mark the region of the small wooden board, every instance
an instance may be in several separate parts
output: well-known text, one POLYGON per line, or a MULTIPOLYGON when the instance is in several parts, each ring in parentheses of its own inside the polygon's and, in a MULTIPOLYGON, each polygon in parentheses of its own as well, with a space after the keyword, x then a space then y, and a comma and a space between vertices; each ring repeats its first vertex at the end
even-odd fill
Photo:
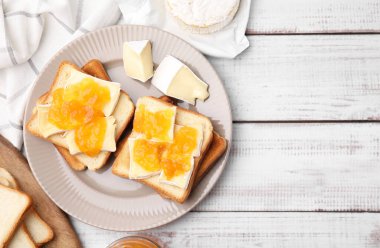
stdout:
POLYGON ((0 166, 6 169, 15 177, 23 191, 32 197, 34 207, 38 213, 52 228, 54 232, 54 239, 43 247, 65 247, 76 248, 82 247, 78 237, 67 217, 53 202, 44 192, 30 171, 28 163, 24 156, 4 138, 0 134, 0 166))

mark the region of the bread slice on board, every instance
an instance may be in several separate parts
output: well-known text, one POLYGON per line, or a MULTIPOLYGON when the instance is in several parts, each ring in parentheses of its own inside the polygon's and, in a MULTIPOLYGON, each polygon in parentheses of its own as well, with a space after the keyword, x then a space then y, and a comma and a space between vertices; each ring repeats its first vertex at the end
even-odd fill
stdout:
MULTIPOLYGON (((31 247, 32 248, 37 247, 32 238, 30 234, 25 226, 24 222, 21 222, 17 228, 17 229, 9 242, 7 246, 7 248, 18 248, 22 247, 23 248, 27 248, 31 247)), ((0 185, 2 185, 12 189, 18 189, 16 183, 14 179, 5 169, 0 167, 0 185)), ((24 219, 26 219, 29 213, 29 212, 25 214, 23 215, 25 215, 24 219)))
POLYGON ((7 248, 34 248, 38 247, 33 241, 24 224, 21 224, 16 231, 11 240, 7 246, 7 248))
POLYGON ((35 243, 39 246, 40 246, 47 243, 51 240, 53 239, 54 235, 53 231, 49 225, 38 215, 36 211, 32 208, 27 214, 24 219, 24 224, 26 228, 31 236, 34 242, 35 243))
POLYGON ((0 247, 4 247, 10 242, 12 237, 16 231, 18 226, 21 222, 24 215, 31 205, 32 201, 29 196, 16 190, 0 185, 0 231, 0 247))
MULTIPOLYGON (((23 224, 30 235, 33 241, 36 245, 40 246, 50 241, 54 236, 53 230, 51 228, 37 213, 32 207, 25 215, 23 224)), ((0 167, 0 184, 5 181, 7 185, 3 184, 3 185, 13 189, 20 190, 17 182, 13 176, 5 169, 0 167)))
MULTIPOLYGON (((178 107, 177 108, 175 122, 178 125, 202 125, 203 129, 203 139, 200 156, 194 159, 194 166, 188 187, 184 189, 174 186, 160 183, 158 180, 159 176, 155 176, 145 179, 139 179, 137 180, 151 187, 164 197, 182 203, 186 200, 190 193, 199 167, 199 165, 207 151, 213 139, 213 127, 210 120, 206 117, 198 113, 178 107)), ((112 167, 112 172, 117 175, 122 177, 129 178, 129 161, 130 157, 128 146, 125 144, 116 159, 112 167)), ((172 104, 153 97, 143 97, 138 100, 138 102, 146 105, 160 105, 170 107, 174 106, 172 104)), ((134 137, 133 131, 130 137, 134 137)))
MULTIPOLYGON (((72 168, 76 170, 83 170, 87 168, 94 170, 101 168, 107 161, 111 153, 104 151, 93 157, 88 156, 84 154, 71 155, 68 151, 65 139, 59 134, 49 136, 47 140, 54 144, 70 166, 72 168)), ((116 141, 120 136, 132 118, 134 113, 134 105, 127 93, 121 90, 120 98, 112 115, 116 118, 116 141)), ((41 96, 38 102, 42 104, 51 102, 52 98, 51 93, 56 89, 65 85, 65 78, 74 70, 85 72, 76 65, 66 61, 65 61, 60 64, 57 74, 49 91, 42 96, 41 96)), ((101 79, 109 80, 109 78, 100 62, 95 60, 93 60, 84 66, 87 71, 91 71, 95 75, 105 77, 101 79)), ((26 127, 29 132, 38 137, 43 138, 39 131, 38 124, 37 111, 34 109, 32 116, 29 120, 26 127)))

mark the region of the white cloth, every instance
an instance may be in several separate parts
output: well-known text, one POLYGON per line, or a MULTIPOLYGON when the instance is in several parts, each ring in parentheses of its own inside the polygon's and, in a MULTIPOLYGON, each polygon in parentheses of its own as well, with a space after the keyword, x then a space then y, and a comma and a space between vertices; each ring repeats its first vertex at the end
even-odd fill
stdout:
POLYGON ((218 57, 233 58, 239 54, 249 46, 249 42, 245 34, 250 12, 251 0, 241 0, 238 12, 230 24, 220 31, 209 34, 192 34, 181 28, 175 19, 167 10, 164 0, 116 0, 118 3, 123 14, 125 22, 129 24, 136 24, 141 25, 154 26, 175 34, 185 40, 205 54, 212 56, 218 57))
POLYGON ((241 0, 241 5, 237 14, 233 21, 222 31, 207 35, 196 35, 185 32, 172 20, 165 8, 163 0, 16 0, 0 0, 0 119, 0 134, 12 142, 17 148, 21 149, 23 143, 22 134, 22 125, 25 106, 32 84, 42 68, 52 55, 69 41, 83 34, 106 26, 123 23, 155 26, 180 36, 207 55, 232 58, 240 53, 250 45, 244 34, 248 20, 250 9, 250 0, 241 0))

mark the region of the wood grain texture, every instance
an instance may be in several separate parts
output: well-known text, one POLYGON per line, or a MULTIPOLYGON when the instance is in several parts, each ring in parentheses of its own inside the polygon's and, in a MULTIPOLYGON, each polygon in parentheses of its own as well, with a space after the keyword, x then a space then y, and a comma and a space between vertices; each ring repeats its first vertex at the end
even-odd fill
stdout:
POLYGON ((221 178, 206 199, 196 207, 196 211, 380 211, 380 123, 308 124, 234 124, 234 132, 230 159, 221 178))
MULTIPOLYGON (((232 212, 228 213, 218 213, 192 212, 178 220, 162 227, 139 233, 159 238, 163 247, 197 247, 208 248, 221 247, 299 248, 324 247, 345 248, 350 247, 373 248, 380 246, 380 215, 367 213, 356 214, 346 213, 266 213, 259 212, 241 213, 232 212)), ((133 233, 112 232, 85 225, 75 220, 74 225, 78 232, 85 247, 102 248, 113 241, 122 237, 137 234, 133 233)))
POLYGON ((287 36, 249 36, 251 47, 234 60, 220 59, 210 59, 224 81, 231 102, 234 120, 241 121, 311 120, 380 120, 380 35, 334 35, 320 36, 316 35, 298 36, 287 36))
POLYGON ((54 232, 54 239, 44 246, 47 248, 52 247, 64 247, 77 248, 82 247, 79 240, 68 219, 65 215, 49 198, 43 191, 42 189, 34 178, 30 170, 27 162, 23 155, 4 138, 0 135, 0 167, 2 167, 9 171, 15 178, 20 186, 21 190, 28 194, 33 200, 33 207, 45 222, 47 222, 54 232))
POLYGON ((380 2, 377 0, 364 0, 360 1, 350 0, 284 0, 280 1, 274 0, 252 0, 251 11, 248 27, 248 33, 254 34, 289 33, 337 33, 380 32, 380 2))

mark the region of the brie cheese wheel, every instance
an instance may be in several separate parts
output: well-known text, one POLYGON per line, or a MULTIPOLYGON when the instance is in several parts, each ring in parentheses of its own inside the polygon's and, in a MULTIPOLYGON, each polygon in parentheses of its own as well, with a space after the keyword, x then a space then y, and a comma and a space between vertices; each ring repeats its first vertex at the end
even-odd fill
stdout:
POLYGON ((106 103, 102 111, 106 117, 110 116, 113 112, 119 99, 120 93, 120 83, 113 82, 100 79, 95 77, 89 76, 89 75, 76 70, 72 70, 72 71, 67 79, 66 83, 64 87, 66 88, 70 85, 77 84, 75 83, 80 83, 83 79, 90 78, 96 83, 100 85, 101 86, 106 87, 109 89, 110 93, 110 102, 106 103))
POLYGON ((142 82, 145 82, 153 76, 153 64, 152 55, 151 44, 149 40, 143 40, 141 41, 129 41, 124 43, 123 48, 123 61, 126 74, 130 77, 138 80, 142 82))
POLYGON ((41 105, 43 104, 37 104, 37 109, 38 127, 40 132, 44 138, 46 138, 54 134, 65 132, 66 131, 59 128, 53 124, 48 120, 48 116, 49 110, 51 105, 49 104, 41 105))
POLYGON ((221 29, 231 22, 235 15, 238 9, 241 0, 171 0, 167 0, 167 6, 170 12, 179 22, 183 28, 191 32, 196 33, 209 33, 217 31, 221 29))
POLYGON ((191 169, 183 174, 177 176, 173 176, 172 178, 169 179, 165 174, 163 169, 161 172, 159 178, 159 182, 161 183, 170 185, 175 186, 180 188, 185 189, 187 188, 193 171, 194 165, 194 159, 193 157, 189 157, 189 162, 191 165, 191 169))
POLYGON ((140 137, 135 137, 137 138, 129 138, 128 141, 129 151, 130 157, 130 161, 129 178, 132 179, 141 179, 148 178, 154 176, 159 175, 161 171, 161 170, 160 166, 157 170, 151 171, 147 170, 142 166, 138 163, 136 162, 134 152, 135 143, 137 139, 145 139, 140 137))
POLYGON ((203 101, 209 97, 208 89, 208 85, 200 79, 193 73, 189 67, 184 64, 179 60, 172 56, 169 55, 165 57, 156 70, 152 80, 152 84, 165 94, 172 97, 179 99, 194 105, 195 103, 195 99, 199 99, 203 101))
MULTIPOLYGON (((116 127, 115 118, 112 116, 108 116, 110 117, 106 117, 106 131, 104 136, 104 140, 102 146, 101 151, 108 151, 112 152, 116 151, 116 140, 115 142, 116 131, 115 133, 116 127)), ((73 155, 77 154, 82 153, 82 152, 77 145, 75 141, 75 130, 71 130, 66 132, 65 138, 70 154, 73 155)))

